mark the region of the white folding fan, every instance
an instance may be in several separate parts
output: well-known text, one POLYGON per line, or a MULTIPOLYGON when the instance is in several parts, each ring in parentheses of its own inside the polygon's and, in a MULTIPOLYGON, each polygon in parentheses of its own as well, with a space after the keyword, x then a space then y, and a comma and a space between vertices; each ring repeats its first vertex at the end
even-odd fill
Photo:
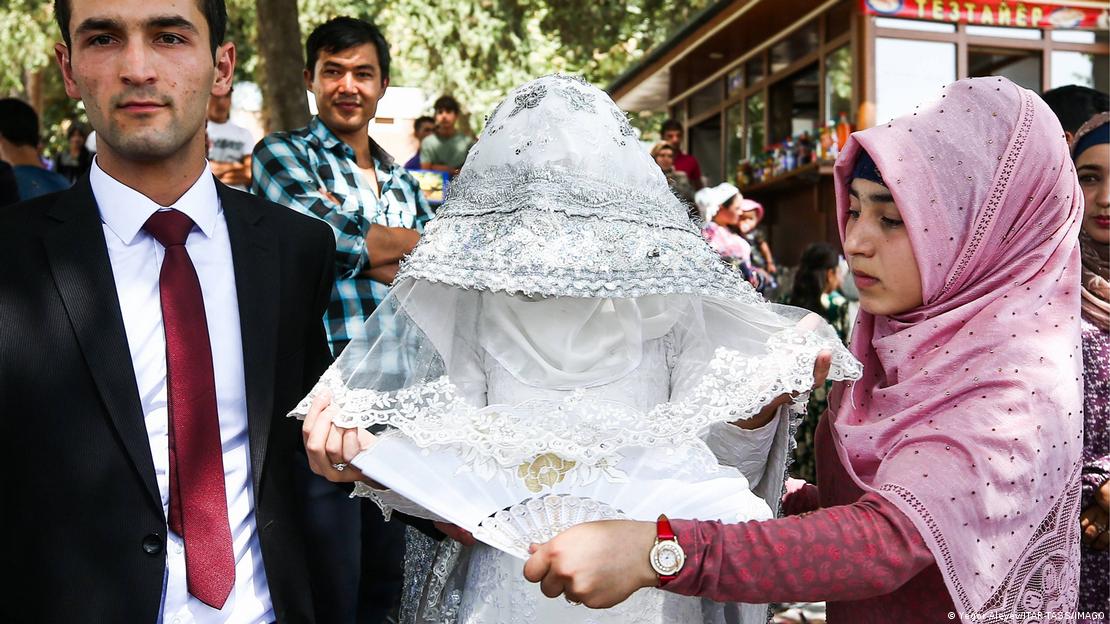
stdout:
POLYGON ((528 544, 544 542, 570 527, 586 521, 622 518, 653 521, 661 512, 676 517, 733 522, 768 519, 773 515, 767 504, 749 490, 747 479, 736 469, 720 466, 708 448, 698 441, 675 448, 624 448, 618 462, 587 466, 549 452, 512 469, 483 470, 481 475, 455 448, 421 448, 400 432, 392 431, 379 437, 375 444, 352 461, 368 477, 390 489, 390 495, 374 497, 387 508, 400 496, 415 505, 396 505, 399 511, 423 517, 450 522, 471 532, 479 540, 524 560, 528 557, 528 544))

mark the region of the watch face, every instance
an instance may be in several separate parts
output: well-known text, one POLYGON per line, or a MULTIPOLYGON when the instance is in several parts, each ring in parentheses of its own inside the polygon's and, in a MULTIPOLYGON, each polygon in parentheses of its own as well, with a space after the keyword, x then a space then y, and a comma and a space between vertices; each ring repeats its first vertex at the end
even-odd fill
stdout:
POLYGON ((665 540, 657 543, 653 548, 651 552, 650 561, 653 568, 656 573, 662 576, 673 576, 679 571, 684 563, 685 557, 684 553, 676 541, 670 540, 665 540))

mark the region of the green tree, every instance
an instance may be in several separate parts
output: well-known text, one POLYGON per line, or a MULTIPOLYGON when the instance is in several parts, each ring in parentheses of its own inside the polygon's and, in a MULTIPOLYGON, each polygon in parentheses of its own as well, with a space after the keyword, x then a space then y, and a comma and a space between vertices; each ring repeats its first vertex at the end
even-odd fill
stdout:
MULTIPOLYGON (((236 77, 260 83, 264 96, 264 115, 271 129, 301 124, 297 107, 304 37, 317 25, 337 15, 350 15, 376 22, 390 42, 393 57, 392 84, 420 86, 436 95, 449 92, 461 101, 470 117, 465 120, 475 132, 480 130, 486 113, 513 87, 533 77, 557 71, 578 73, 597 85, 605 85, 707 5, 710 0, 436 0, 228 0, 228 39, 236 42, 239 60, 236 77), (299 25, 299 36, 288 26, 295 22, 299 25)), ((66 119, 82 116, 79 104, 66 99, 53 66, 52 44, 59 39, 52 17, 51 0, 7 0, 0 5, 0 93, 36 99, 35 86, 41 83, 41 94, 33 103, 43 111, 44 125, 56 131, 66 119)))

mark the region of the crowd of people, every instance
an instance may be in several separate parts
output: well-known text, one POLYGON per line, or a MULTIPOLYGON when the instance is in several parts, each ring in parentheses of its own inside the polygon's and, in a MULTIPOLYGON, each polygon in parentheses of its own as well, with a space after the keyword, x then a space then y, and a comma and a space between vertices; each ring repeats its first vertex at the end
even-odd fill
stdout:
MULTIPOLYGON (((962 79, 911 115, 851 135, 834 166, 839 241, 814 242, 790 270, 775 260, 765 219, 769 209, 728 182, 712 185, 684 147, 683 124, 667 119, 648 151, 608 95, 577 77, 555 74, 520 85, 490 115, 478 142, 465 132, 460 102, 446 94, 412 125, 419 148, 403 165, 367 134, 390 80, 391 47, 374 23, 336 17, 312 30, 305 44, 304 78, 318 110, 305 127, 257 138, 230 119, 236 46, 224 38, 228 16, 223 1, 57 0, 58 66, 68 95, 83 101, 88 121, 67 126, 65 148, 44 159, 39 115, 21 99, 0 99, 0 263, 15 269, 0 273, 0 462, 20 477, 5 487, 0 539, 5 560, 21 562, 20 574, 0 586, 0 620, 16 622, 422 622, 505 623, 766 621, 767 602, 826 601, 830 622, 1008 621, 1037 612, 1103 619, 1110 608, 1110 384, 1110 100, 1071 86, 1040 96, 999 77, 962 79), (478 478, 515 482, 546 503, 637 488, 686 509, 652 484, 737 501, 728 514, 647 521, 601 516, 525 543, 527 563, 423 499, 478 478), (400 439, 455 470, 402 493, 363 474, 360 457, 400 439), (433 211, 412 170, 450 175, 449 199, 433 211), (612 427, 600 442, 580 433, 587 426, 612 427)), ((489 511, 525 514, 526 500, 489 511)))

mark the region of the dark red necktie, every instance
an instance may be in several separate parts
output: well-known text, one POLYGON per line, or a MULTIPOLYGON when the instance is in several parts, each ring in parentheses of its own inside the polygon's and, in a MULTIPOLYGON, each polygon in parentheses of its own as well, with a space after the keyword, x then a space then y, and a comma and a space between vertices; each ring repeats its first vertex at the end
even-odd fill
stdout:
POLYGON ((195 223, 186 215, 174 209, 154 213, 143 226, 166 249, 158 280, 166 344, 169 428, 169 528, 184 540, 188 591, 200 601, 216 609, 222 608, 234 584, 235 564, 227 507, 217 402, 211 349, 200 282, 184 243, 195 223))

